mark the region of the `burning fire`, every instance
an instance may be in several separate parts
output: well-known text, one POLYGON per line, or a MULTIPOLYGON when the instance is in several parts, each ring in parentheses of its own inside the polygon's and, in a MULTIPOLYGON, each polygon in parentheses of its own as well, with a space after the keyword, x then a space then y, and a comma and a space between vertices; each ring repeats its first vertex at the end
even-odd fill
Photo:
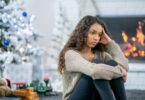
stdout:
POLYGON ((129 38, 124 30, 122 33, 122 35, 124 43, 124 47, 123 51, 125 56, 127 57, 131 56, 135 58, 136 57, 145 57, 145 36, 142 30, 143 26, 144 26, 145 20, 141 22, 141 21, 138 22, 138 26, 136 30, 136 37, 129 38))

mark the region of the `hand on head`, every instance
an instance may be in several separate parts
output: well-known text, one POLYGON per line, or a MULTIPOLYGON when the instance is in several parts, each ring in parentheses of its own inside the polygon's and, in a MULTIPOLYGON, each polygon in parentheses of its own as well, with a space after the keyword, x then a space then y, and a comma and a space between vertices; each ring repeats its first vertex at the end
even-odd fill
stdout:
POLYGON ((104 29, 103 30, 99 43, 106 44, 108 44, 111 40, 111 39, 107 34, 104 29))

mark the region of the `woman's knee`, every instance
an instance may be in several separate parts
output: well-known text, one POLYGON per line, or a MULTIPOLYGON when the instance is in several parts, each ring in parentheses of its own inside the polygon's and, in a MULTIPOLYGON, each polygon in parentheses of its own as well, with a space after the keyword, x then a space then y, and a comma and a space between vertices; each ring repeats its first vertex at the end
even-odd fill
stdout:
POLYGON ((87 99, 88 100, 91 96, 92 92, 94 88, 93 87, 93 83, 91 77, 87 76, 88 75, 83 74, 80 78, 77 84, 70 97, 69 100, 82 100, 87 99))
POLYGON ((80 79, 80 81, 81 81, 86 84, 93 84, 93 79, 91 77, 84 74, 83 74, 80 79))

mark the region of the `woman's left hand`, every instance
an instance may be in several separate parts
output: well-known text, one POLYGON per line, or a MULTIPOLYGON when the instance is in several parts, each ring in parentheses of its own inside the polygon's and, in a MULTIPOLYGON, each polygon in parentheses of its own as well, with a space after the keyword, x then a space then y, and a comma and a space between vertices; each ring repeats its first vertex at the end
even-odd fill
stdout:
POLYGON ((104 30, 103 28, 103 32, 100 38, 100 41, 99 42, 103 44, 108 44, 112 39, 108 36, 104 30))

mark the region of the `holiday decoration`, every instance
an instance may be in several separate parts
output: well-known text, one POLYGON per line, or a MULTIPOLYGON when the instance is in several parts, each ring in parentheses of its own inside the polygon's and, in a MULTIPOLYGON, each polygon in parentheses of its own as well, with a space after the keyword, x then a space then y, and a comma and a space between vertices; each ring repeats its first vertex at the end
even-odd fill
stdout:
POLYGON ((15 0, 0 0, 0 78, 1 78, 5 77, 4 73, 8 65, 13 63, 14 64, 19 64, 30 61, 30 60, 33 56, 34 55, 38 54, 39 50, 38 47, 36 51, 36 47, 33 47, 32 42, 36 41, 38 37, 38 35, 36 31, 33 27, 32 23, 35 17, 34 15, 30 15, 25 9, 23 5, 24 3, 22 2, 21 4, 19 3, 15 0))
POLYGON ((39 100, 39 98, 36 92, 34 92, 34 89, 29 87, 30 88, 22 89, 18 89, 13 92, 13 95, 17 97, 20 97, 27 100, 39 100))
POLYGON ((23 11, 25 12, 22 12, 22 16, 27 17, 27 12, 23 11))
POLYGON ((33 88, 35 92, 36 92, 40 95, 45 96, 50 96, 48 95, 52 93, 52 87, 51 86, 48 78, 45 78, 44 80, 40 82, 41 81, 34 81, 29 84, 24 82, 16 82, 12 84, 16 85, 16 89, 25 89, 31 87, 33 88))
POLYGON ((32 80, 32 75, 33 71, 32 68, 33 70, 32 65, 34 65, 30 62, 26 62, 28 63, 15 64, 11 64, 7 65, 6 70, 4 74, 7 74, 5 75, 6 77, 6 78, 11 80, 11 83, 15 83, 20 82, 30 83, 32 80))
POLYGON ((3 39, 2 41, 3 43, 2 44, 6 46, 8 46, 10 44, 10 40, 6 39, 3 39))
POLYGON ((7 86, 7 81, 4 79, 0 79, 0 96, 10 96, 12 94, 12 90, 10 89, 11 88, 7 86))
POLYGON ((40 35, 38 35, 37 31, 34 29, 32 23, 35 18, 35 16, 34 15, 30 15, 24 7, 24 2, 19 3, 17 0, 0 0, 0 90, 0 96, 14 96, 23 98, 27 100, 37 100, 38 98, 37 94, 36 93, 42 94, 46 96, 48 96, 49 92, 53 92, 50 84, 49 79, 45 79, 45 83, 43 79, 44 75, 44 60, 43 56, 47 54, 45 50, 36 46, 33 45, 40 35), (1 81, 4 77, 4 79, 9 78, 12 82, 12 86, 10 89, 10 85, 5 83, 4 81, 1 81))
POLYGON ((48 94, 51 94, 53 89, 52 88, 51 86, 48 78, 45 78, 43 81, 39 82, 33 81, 30 85, 30 87, 33 87, 36 92, 41 95, 48 96, 50 95, 48 94))

